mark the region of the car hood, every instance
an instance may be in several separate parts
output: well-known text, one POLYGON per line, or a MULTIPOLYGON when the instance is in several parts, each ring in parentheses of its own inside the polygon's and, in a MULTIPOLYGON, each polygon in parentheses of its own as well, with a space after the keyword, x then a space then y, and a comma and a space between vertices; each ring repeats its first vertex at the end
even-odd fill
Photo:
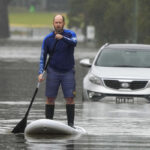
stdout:
POLYGON ((125 68, 117 67, 106 67, 92 66, 91 73, 99 77, 104 78, 112 78, 117 79, 115 78, 124 79, 139 79, 146 80, 146 79, 150 80, 150 68, 133 68, 123 67, 125 68))

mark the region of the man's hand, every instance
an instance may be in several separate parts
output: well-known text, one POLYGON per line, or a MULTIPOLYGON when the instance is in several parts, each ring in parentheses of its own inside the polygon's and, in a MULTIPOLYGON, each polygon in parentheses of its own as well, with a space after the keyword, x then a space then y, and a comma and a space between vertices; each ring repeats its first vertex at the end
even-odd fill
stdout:
POLYGON ((54 38, 59 40, 63 38, 64 37, 60 34, 56 34, 55 36, 56 37, 54 38))
POLYGON ((41 82, 44 80, 43 75, 44 74, 40 74, 38 77, 38 81, 41 82))

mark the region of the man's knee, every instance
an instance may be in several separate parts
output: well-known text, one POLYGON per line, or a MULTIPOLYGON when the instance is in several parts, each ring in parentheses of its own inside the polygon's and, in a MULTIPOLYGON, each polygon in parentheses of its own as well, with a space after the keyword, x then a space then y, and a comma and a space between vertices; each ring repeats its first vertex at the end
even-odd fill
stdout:
POLYGON ((47 98, 46 103, 46 104, 53 105, 55 102, 55 98, 47 98))
POLYGON ((72 98, 66 98, 66 103, 69 104, 74 104, 74 99, 72 98))

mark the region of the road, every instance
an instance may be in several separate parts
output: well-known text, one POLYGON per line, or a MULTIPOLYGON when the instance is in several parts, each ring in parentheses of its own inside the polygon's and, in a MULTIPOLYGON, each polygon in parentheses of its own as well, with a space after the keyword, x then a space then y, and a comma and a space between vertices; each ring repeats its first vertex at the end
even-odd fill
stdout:
MULTIPOLYGON (((87 131, 87 135, 67 137, 55 136, 42 139, 40 137, 36 138, 25 137, 23 134, 15 135, 10 132, 16 124, 22 119, 28 107, 37 82, 38 64, 40 52, 40 47, 28 45, 29 46, 8 46, 4 46, 0 46, 0 86, 1 84, 0 93, 0 127, 0 149, 11 150, 22 150, 26 149, 33 150, 37 149, 44 150, 52 149, 55 150, 122 150, 146 150, 150 149, 150 108, 150 104, 144 101, 138 101, 134 103, 121 103, 117 104, 113 99, 105 99, 99 102, 90 102, 88 101, 82 102, 82 80, 88 69, 80 66, 79 63, 80 59, 87 57, 93 58, 95 55, 97 50, 83 47, 77 47, 75 54, 76 62, 76 76, 77 86, 76 109, 75 125, 83 127, 87 131)), ((44 118, 45 97, 44 95, 45 81, 40 87, 39 91, 33 105, 28 119, 28 123, 34 120, 44 118)), ((56 106, 54 119, 66 123, 66 117, 65 102, 61 91, 60 89, 56 102, 56 106)))

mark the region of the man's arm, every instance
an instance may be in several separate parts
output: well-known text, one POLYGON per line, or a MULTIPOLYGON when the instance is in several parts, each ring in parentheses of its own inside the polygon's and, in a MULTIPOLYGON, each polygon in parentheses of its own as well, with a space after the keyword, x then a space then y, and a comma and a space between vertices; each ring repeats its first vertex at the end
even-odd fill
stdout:
POLYGON ((64 35, 62 39, 69 44, 74 46, 75 47, 77 43, 77 38, 75 33, 73 32, 69 32, 71 33, 71 37, 70 38, 65 36, 64 35))
POLYGON ((44 39, 41 50, 40 62, 39 67, 39 75, 38 79, 39 81, 43 81, 42 74, 44 70, 45 62, 46 62, 47 54, 46 43, 44 39))

